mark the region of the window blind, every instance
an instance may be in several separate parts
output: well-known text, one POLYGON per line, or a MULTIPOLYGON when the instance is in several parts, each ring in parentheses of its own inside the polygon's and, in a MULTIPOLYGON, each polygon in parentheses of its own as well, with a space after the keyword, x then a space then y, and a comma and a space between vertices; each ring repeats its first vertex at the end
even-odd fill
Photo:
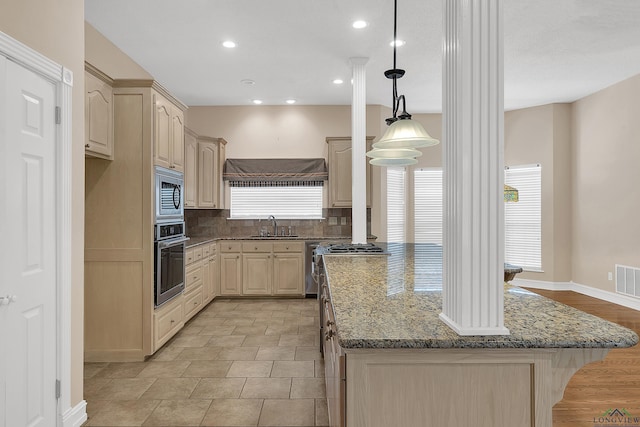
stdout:
POLYGON ((248 219, 263 218, 272 215, 279 219, 322 219, 322 186, 269 186, 267 187, 230 187, 230 212, 231 218, 238 219, 244 218, 248 219))
POLYGON ((414 218, 415 216, 414 228, 415 232, 414 239, 416 243, 430 243, 442 245, 442 230, 443 192, 442 169, 420 169, 414 171, 414 201, 414 218))
POLYGON ((524 166, 510 167, 505 168, 505 184, 518 189, 518 202, 505 202, 505 262, 519 266, 528 271, 542 271, 541 256, 541 165, 528 165, 524 166))
POLYGON ((387 171, 387 242, 405 242, 405 226, 406 204, 405 177, 406 173, 405 168, 393 168, 389 167, 387 171))

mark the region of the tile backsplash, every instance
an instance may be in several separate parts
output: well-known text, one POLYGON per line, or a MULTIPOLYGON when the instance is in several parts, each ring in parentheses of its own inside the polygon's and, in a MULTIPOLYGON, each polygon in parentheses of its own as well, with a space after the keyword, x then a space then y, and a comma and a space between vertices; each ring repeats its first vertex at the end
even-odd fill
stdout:
MULTIPOLYGON (((259 234, 262 226, 271 232, 272 228, 271 221, 264 219, 245 220, 229 219, 230 210, 185 209, 186 234, 191 237, 243 237, 259 234)), ((280 227, 285 227, 286 233, 288 232, 288 227, 291 226, 295 234, 302 237, 351 237, 352 211, 349 207, 323 209, 323 220, 298 220, 276 219, 280 233, 280 227)), ((367 208, 367 233, 370 234, 371 224, 371 211, 367 208)))

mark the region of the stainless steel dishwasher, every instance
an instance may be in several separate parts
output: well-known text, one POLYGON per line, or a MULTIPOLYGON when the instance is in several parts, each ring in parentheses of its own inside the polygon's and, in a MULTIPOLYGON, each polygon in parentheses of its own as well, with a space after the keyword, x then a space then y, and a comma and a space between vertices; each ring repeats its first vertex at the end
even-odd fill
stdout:
POLYGON ((316 297, 318 293, 318 284, 313 280, 314 249, 318 246, 319 242, 306 241, 305 246, 305 293, 307 297, 316 297))

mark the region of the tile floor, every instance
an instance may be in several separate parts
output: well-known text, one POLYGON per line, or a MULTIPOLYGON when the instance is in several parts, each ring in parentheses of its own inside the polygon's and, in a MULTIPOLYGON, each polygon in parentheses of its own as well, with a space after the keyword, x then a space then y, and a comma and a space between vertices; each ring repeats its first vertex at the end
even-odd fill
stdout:
POLYGON ((316 299, 254 299, 250 300, 215 300, 190 321, 175 337, 147 361, 130 363, 86 363, 84 389, 89 419, 84 426, 328 426, 328 419, 325 392, 323 361, 318 350, 318 312, 316 299))

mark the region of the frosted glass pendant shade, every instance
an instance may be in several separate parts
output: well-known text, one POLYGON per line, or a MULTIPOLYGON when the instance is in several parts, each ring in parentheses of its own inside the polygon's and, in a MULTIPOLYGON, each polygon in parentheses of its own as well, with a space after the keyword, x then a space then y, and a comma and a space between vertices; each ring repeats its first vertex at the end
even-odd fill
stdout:
POLYGON ((421 124, 410 119, 402 119, 396 121, 390 125, 385 133, 379 141, 373 144, 373 148, 418 148, 431 146, 439 144, 439 140, 434 138, 429 135, 421 124))
POLYGON ((418 150, 410 148, 377 148, 377 147, 372 150, 367 152, 365 156, 372 158, 413 158, 417 157, 422 156, 422 152, 418 150))
POLYGON ((418 163, 417 159, 413 158, 374 158, 369 161, 370 164, 377 166, 405 166, 414 165, 418 163))

